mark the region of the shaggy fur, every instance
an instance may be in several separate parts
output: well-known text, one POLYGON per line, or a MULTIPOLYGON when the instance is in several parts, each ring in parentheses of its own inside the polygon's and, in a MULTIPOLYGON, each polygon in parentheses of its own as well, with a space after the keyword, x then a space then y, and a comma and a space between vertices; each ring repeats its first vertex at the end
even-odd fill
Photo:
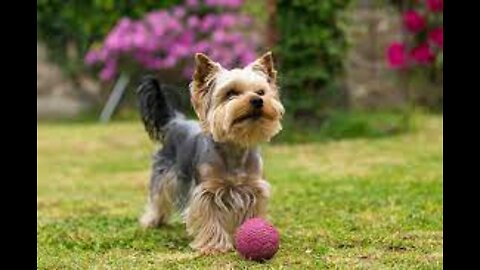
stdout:
POLYGON ((196 54, 196 67, 190 89, 191 101, 200 122, 185 119, 179 112, 174 111, 166 100, 163 87, 152 77, 145 77, 137 91, 142 119, 148 133, 152 139, 161 142, 163 146, 155 156, 150 184, 150 191, 145 213, 139 220, 143 227, 156 227, 167 222, 170 215, 176 210, 182 212, 188 233, 194 238, 191 247, 204 253, 223 252, 233 249, 233 234, 236 228, 249 218, 265 216, 271 187, 263 177, 263 164, 257 145, 261 142, 268 141, 281 130, 281 120, 284 113, 276 83, 276 74, 271 53, 267 53, 243 69, 228 70, 202 54, 196 54))

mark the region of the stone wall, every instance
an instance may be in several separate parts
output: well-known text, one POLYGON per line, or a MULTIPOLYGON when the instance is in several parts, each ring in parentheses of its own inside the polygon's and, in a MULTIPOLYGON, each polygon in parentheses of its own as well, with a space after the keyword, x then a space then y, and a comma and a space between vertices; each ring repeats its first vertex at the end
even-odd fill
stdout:
POLYGON ((398 107, 405 105, 408 94, 410 100, 418 104, 434 110, 441 110, 443 102, 443 78, 436 82, 426 77, 414 81, 410 78, 404 77, 401 81, 396 72, 389 69, 385 61, 386 49, 391 41, 402 41, 402 26, 401 17, 398 11, 385 3, 371 0, 357 1, 356 6, 349 12, 348 35, 352 45, 347 58, 347 73, 346 80, 348 92, 349 106, 353 108, 386 109, 398 107))
POLYGON ((93 104, 92 100, 88 100, 80 94, 79 90, 87 90, 93 98, 98 96, 99 87, 96 83, 82 78, 81 89, 78 89, 73 83, 65 78, 58 66, 47 61, 45 48, 41 44, 37 43, 37 119, 48 118, 71 118, 76 116, 80 113, 91 108, 93 104))
POLYGON ((395 83, 395 75, 392 71, 387 69, 385 58, 385 49, 389 42, 400 38, 401 29, 400 16, 393 10, 387 10, 385 7, 377 8, 368 4, 369 1, 363 1, 363 4, 358 4, 350 13, 348 17, 350 21, 348 28, 348 34, 352 45, 347 58, 347 74, 346 78, 348 89, 349 105, 354 108, 387 108, 396 107, 404 103, 405 99, 404 90, 395 83))

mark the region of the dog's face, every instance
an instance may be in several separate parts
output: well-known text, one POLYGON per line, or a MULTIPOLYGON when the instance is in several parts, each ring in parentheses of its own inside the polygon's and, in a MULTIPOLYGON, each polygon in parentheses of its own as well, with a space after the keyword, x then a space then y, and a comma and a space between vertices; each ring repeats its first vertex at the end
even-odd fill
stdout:
POLYGON ((267 53, 258 59, 242 69, 227 70, 203 54, 195 54, 196 65, 193 80, 190 86, 192 104, 198 116, 204 131, 211 133, 215 141, 222 142, 229 142, 245 146, 252 146, 260 142, 269 140, 281 130, 281 120, 284 113, 284 108, 279 99, 279 94, 276 82, 276 74, 271 53, 267 53))

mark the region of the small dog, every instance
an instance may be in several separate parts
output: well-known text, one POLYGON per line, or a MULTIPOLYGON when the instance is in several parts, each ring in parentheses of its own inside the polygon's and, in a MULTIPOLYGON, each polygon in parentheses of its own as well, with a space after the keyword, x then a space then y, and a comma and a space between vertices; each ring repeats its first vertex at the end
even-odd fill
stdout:
POLYGON ((163 87, 152 77, 144 78, 137 90, 141 116, 146 130, 152 140, 161 142, 164 146, 155 154, 146 211, 139 221, 143 227, 156 227, 167 222, 170 215, 177 209, 182 214, 188 234, 194 237, 191 247, 203 253, 225 252, 233 249, 233 234, 236 228, 249 218, 265 216, 271 187, 263 177, 262 161, 258 148, 258 144, 269 140, 281 130, 281 120, 285 110, 280 100, 272 54, 269 52, 242 69, 228 70, 199 52, 195 56, 196 66, 190 88, 191 103, 200 121, 187 120, 167 102, 163 87))

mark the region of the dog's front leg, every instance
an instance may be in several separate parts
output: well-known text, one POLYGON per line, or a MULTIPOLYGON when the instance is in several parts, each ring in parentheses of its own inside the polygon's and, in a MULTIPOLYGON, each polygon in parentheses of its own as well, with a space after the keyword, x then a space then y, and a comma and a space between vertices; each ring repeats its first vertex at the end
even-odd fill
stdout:
POLYGON ((229 217, 229 212, 224 209, 221 209, 216 201, 216 194, 204 184, 201 184, 195 188, 190 199, 189 205, 185 212, 185 221, 188 234, 194 237, 194 240, 189 244, 192 248, 206 254, 229 251, 233 249, 232 236, 229 229, 231 226, 231 221, 229 217))

